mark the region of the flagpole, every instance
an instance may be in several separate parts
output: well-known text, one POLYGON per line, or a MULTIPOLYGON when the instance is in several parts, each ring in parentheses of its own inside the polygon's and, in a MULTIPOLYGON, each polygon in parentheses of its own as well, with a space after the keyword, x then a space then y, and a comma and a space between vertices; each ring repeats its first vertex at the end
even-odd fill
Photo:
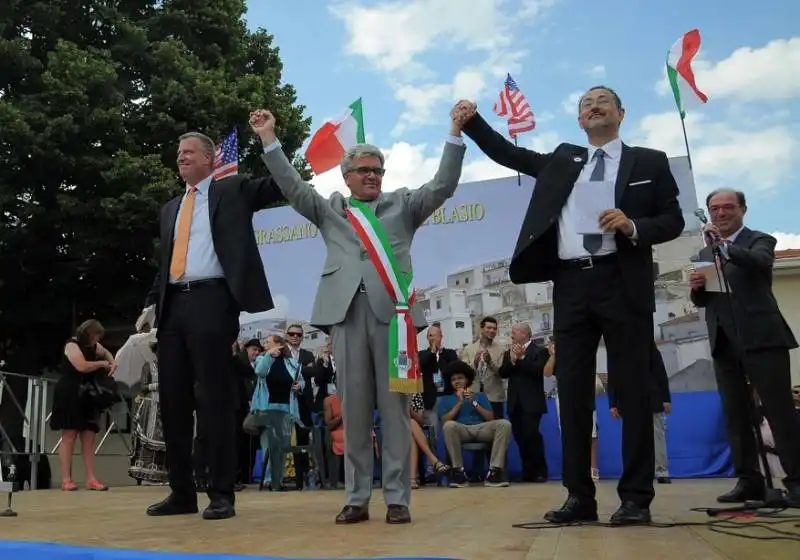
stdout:
POLYGON ((684 140, 686 149, 688 162, 690 170, 692 169, 692 163, 690 151, 687 134, 685 124, 685 117, 683 113, 681 115, 681 120, 683 135, 684 140))
MULTIPOLYGON (((518 186, 522 187, 521 186, 521 175, 519 171, 517 172, 518 182, 518 186)), ((518 145, 517 142, 517 138, 515 134, 513 137, 515 147, 519 146, 518 145)))

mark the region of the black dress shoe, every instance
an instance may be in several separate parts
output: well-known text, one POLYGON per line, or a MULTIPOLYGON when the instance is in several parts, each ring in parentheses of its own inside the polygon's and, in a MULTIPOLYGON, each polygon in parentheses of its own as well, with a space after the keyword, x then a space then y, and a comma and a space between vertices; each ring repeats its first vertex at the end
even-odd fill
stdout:
POLYGON ((787 489, 787 497, 786 495, 787 506, 790 508, 796 508, 800 509, 800 484, 787 489))
POLYGON ((552 523, 563 523, 590 522, 598 520, 597 508, 597 504, 595 500, 591 498, 580 498, 570 495, 565 502, 563 506, 559 509, 549 511, 544 515, 544 519, 552 523))
POLYGON ((671 480, 670 477, 666 476, 660 476, 655 480, 660 484, 671 484, 671 480))
POLYGON ((147 511, 147 515, 152 516, 162 516, 183 515, 194 514, 198 513, 198 508, 196 498, 183 498, 172 492, 165 500, 148 507, 147 511))
POLYGON ((203 512, 202 517, 207 520, 215 520, 228 519, 236 516, 235 508, 229 502, 223 501, 212 501, 209 505, 203 512))
POLYGON ((369 516, 368 509, 356 506, 346 505, 336 517, 334 522, 337 524, 354 524, 364 522, 369 520, 369 516))
POLYGON ((411 522, 410 512, 408 507, 400 505, 389 505, 387 510, 386 519, 386 523, 391 524, 406 524, 411 522))
POLYGON ((651 515, 649 509, 640 507, 632 502, 627 501, 622 504, 618 510, 611 515, 610 522, 615 525, 623 525, 646 524, 651 523, 651 515))
POLYGON ((732 490, 724 494, 717 497, 717 502, 722 503, 743 503, 749 501, 763 501, 765 498, 765 487, 763 482, 759 483, 746 481, 740 479, 732 490))

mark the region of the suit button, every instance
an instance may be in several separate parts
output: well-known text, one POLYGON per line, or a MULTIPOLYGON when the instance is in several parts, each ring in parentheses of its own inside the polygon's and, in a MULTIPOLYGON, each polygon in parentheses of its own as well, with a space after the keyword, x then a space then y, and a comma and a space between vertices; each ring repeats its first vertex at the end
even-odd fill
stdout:
POLYGON ((369 260, 370 257, 369 256, 368 252, 364 249, 363 248, 360 252, 360 259, 363 261, 369 260))

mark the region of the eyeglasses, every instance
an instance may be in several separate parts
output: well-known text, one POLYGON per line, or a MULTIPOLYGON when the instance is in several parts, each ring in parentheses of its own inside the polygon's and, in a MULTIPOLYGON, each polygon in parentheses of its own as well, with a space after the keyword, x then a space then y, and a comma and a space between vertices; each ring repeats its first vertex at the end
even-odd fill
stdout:
POLYGON ((302 337, 304 333, 300 332, 289 332, 288 331, 287 336, 294 337, 302 337))
POLYGON ((385 169, 381 168, 373 167, 359 167, 348 171, 350 172, 354 172, 361 176, 366 176, 372 173, 379 177, 383 177, 385 173, 385 169))

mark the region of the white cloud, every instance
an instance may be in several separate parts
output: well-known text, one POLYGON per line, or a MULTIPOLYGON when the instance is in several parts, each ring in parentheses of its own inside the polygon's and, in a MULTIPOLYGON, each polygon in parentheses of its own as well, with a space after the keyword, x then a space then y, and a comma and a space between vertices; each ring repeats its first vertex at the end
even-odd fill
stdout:
POLYGON ((392 135, 397 136, 413 128, 446 120, 446 106, 461 98, 477 100, 487 94, 495 95, 494 86, 499 91, 506 73, 516 74, 521 70, 520 61, 528 53, 517 48, 514 33, 524 25, 540 19, 547 9, 556 4, 559 0, 522 0, 513 4, 507 0, 473 0, 467 10, 462 0, 415 0, 386 2, 378 6, 365 6, 358 0, 343 0, 330 7, 333 14, 344 22, 348 35, 346 50, 348 54, 365 58, 376 68, 384 73, 395 91, 395 98, 405 106, 392 135), (456 51, 478 57, 478 61, 462 68, 453 77, 439 78, 420 60, 424 54, 435 49, 439 52, 456 51))
POLYGON ((567 96, 562 102, 561 106, 564 113, 575 116, 577 116, 578 112, 578 106, 582 96, 585 94, 585 91, 574 91, 567 96))
MULTIPOLYGON (((722 186, 741 189, 749 192, 773 189, 781 186, 791 177, 796 154, 800 152, 800 139, 794 131, 796 127, 791 124, 784 124, 761 127, 734 127, 728 122, 710 122, 702 113, 688 113, 685 121, 689 139, 694 173, 697 185, 698 196, 702 197, 713 189, 722 186)), ((686 150, 679 117, 675 111, 645 116, 637 123, 629 134, 622 133, 631 143, 665 151, 670 156, 681 156, 686 154, 686 150)))
POLYGON ((774 232, 770 234, 777 239, 776 250, 796 249, 800 249, 800 234, 779 232, 774 232))
POLYGON ((605 77, 606 73, 606 67, 603 65, 595 65, 588 70, 587 73, 590 77, 601 78, 605 77))
MULTIPOLYGON (((770 101, 790 99, 800 95, 800 72, 795 71, 800 65, 800 36, 788 39, 780 39, 774 40, 761 47, 753 47, 747 46, 736 49, 727 58, 715 63, 710 62, 699 55, 692 63, 698 88, 710 97, 710 101, 726 98, 734 102, 755 101, 770 101)), ((656 91, 662 95, 670 95, 669 86, 664 72, 661 79, 656 85, 656 91)))

